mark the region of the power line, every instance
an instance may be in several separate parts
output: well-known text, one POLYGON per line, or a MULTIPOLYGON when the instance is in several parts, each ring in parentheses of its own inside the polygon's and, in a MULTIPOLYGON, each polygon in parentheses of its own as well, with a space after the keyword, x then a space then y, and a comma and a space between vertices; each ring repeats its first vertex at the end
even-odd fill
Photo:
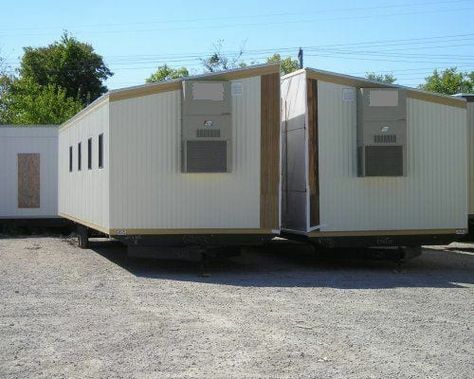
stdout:
MULTIPOLYGON (((367 51, 361 50, 339 49, 319 49, 320 52, 327 53, 331 53, 345 55, 356 55, 371 56, 394 57, 400 57, 408 59, 426 58, 435 59, 455 59, 458 61, 467 60, 472 63, 474 56, 457 55, 449 55, 443 54, 439 55, 425 54, 399 53, 393 53, 389 51, 367 51)), ((313 52, 317 53, 318 49, 313 52)))
MULTIPOLYGON (((384 73, 390 73, 394 74, 401 75, 400 72, 412 75, 410 74, 424 73, 428 71, 431 71, 435 69, 439 69, 439 67, 426 67, 422 68, 417 68, 401 69, 381 70, 383 71, 377 70, 377 73, 381 74, 384 73)), ((352 72, 346 74, 350 75, 364 75, 368 72, 370 72, 370 70, 365 70, 367 71, 352 72)), ((469 68, 473 67, 474 69, 474 64, 466 64, 462 65, 459 65, 456 67, 461 68, 465 68, 469 67, 469 68)))
MULTIPOLYGON (((307 51, 312 51, 319 52, 329 47, 331 51, 340 47, 362 47, 366 48, 375 47, 390 47, 390 50, 364 51, 357 50, 357 53, 380 54, 385 54, 389 55, 395 51, 414 49, 431 49, 438 48, 455 47, 460 45, 453 45, 452 42, 463 41, 474 41, 474 33, 465 34, 438 36, 405 39, 378 41, 354 42, 339 44, 326 45, 302 46, 307 51), (414 47, 420 44, 424 46, 414 47), (404 47, 392 48, 399 46, 405 46, 404 47)), ((105 58, 109 63, 124 64, 154 63, 158 60, 177 61, 194 60, 209 55, 209 51, 204 52, 182 53, 153 54, 145 55, 132 55, 110 56, 105 58)), ((287 47, 245 50, 244 55, 247 57, 264 54, 272 54, 276 52, 283 54, 294 54, 298 49, 297 45, 292 47, 287 47)), ((427 57, 450 58, 451 57, 471 59, 474 56, 437 54, 423 54, 423 57, 427 57)), ((238 53, 238 51, 227 50, 222 53, 226 55, 233 55, 238 53)), ((12 60, 7 60, 7 63, 14 64, 12 60)), ((347 49, 337 49, 339 53, 342 50, 347 51, 347 49)), ((19 61, 15 59, 15 64, 19 61)), ((356 50, 350 49, 351 52, 356 50)))
MULTIPOLYGON (((450 43, 449 46, 438 45, 436 46, 425 46, 425 48, 440 48, 451 47, 453 46, 451 42, 457 41, 474 40, 474 33, 466 34, 450 36, 442 36, 418 38, 413 39, 395 40, 368 42, 352 43, 328 45, 302 46, 306 51, 317 50, 327 47, 358 46, 362 44, 366 45, 383 43, 386 45, 392 45, 398 41, 403 41, 404 44, 422 44, 426 45, 428 43, 450 43), (443 41, 429 41, 433 39, 439 39, 442 38, 449 38, 449 40, 443 41), (459 37, 471 37, 469 38, 453 38, 458 36, 459 37)), ((197 58, 205 56, 209 54, 209 52, 198 52, 196 53, 153 55, 131 56, 112 56, 107 59, 117 59, 117 61, 126 61, 130 59, 135 59, 142 61, 161 59, 176 59, 197 58)), ((244 51, 245 56, 250 56, 253 54, 271 54, 276 52, 283 53, 295 53, 298 49, 297 45, 292 47, 259 49, 252 49, 244 51)), ((238 51, 223 51, 224 54, 232 55, 238 53, 238 51)), ((406 48, 392 49, 387 52, 407 49, 406 48)), ((471 58, 473 56, 458 56, 461 57, 471 58)), ((415 49, 420 49, 424 47, 418 47, 415 49)), ((385 52, 383 51, 379 51, 376 53, 385 52)))
MULTIPOLYGON (((474 33, 465 34, 438 36, 394 40, 359 42, 332 45, 334 48, 324 48, 328 45, 303 46, 307 56, 312 57, 337 59, 346 59, 364 61, 390 62, 414 64, 427 63, 446 66, 471 67, 467 63, 472 62, 474 55, 428 54, 393 53, 398 50, 406 50, 408 47, 386 50, 361 50, 340 48, 344 46, 367 47, 379 44, 397 46, 396 43, 407 44, 406 45, 435 43, 437 47, 441 48, 441 43, 450 43, 449 47, 453 46, 452 41, 474 40, 474 33)), ((165 63, 170 64, 175 63, 181 65, 185 64, 189 67, 201 67, 200 57, 208 56, 210 52, 205 53, 181 53, 157 55, 123 56, 109 57, 106 61, 113 71, 140 70, 154 70, 158 66, 165 63), (147 64, 151 66, 141 66, 147 64)), ((267 58, 268 54, 290 52, 294 54, 297 50, 296 47, 283 47, 285 48, 247 50, 250 54, 245 53, 244 58, 248 60, 262 60, 267 58)), ((83 71, 79 68, 70 72, 83 71)), ((421 69, 407 69, 412 71, 421 69)))
MULTIPOLYGON (((433 63, 433 61, 428 59, 424 60, 409 60, 405 59, 405 60, 393 58, 363 57, 357 57, 338 54, 331 54, 323 53, 321 54, 306 54, 306 56, 316 57, 341 58, 352 60, 374 61, 387 62, 406 63, 417 64, 424 64, 433 63)), ((438 61, 434 63, 438 64, 455 65, 455 62, 449 61, 444 62, 438 61)))

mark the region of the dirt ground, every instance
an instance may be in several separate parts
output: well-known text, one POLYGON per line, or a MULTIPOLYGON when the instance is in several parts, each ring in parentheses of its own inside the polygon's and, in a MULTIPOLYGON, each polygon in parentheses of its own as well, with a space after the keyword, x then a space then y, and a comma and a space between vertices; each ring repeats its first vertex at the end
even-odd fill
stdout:
POLYGON ((126 259, 124 248, 113 242, 95 242, 89 250, 78 249, 70 240, 59 237, 27 238, 4 238, 0 239, 0 378, 161 378, 165 377, 232 378, 267 377, 280 378, 473 378, 474 367, 474 245, 458 245, 447 248, 425 249, 423 255, 409 262, 400 273, 392 262, 348 259, 319 259, 307 248, 284 244, 265 249, 247 249, 242 256, 210 264, 209 277, 200 277, 198 267, 191 263, 126 259))

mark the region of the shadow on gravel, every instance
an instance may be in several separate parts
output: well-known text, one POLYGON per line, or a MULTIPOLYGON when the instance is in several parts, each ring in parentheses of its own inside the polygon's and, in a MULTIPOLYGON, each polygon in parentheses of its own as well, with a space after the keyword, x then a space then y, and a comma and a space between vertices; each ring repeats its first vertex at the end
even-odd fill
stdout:
POLYGON ((159 279, 252 287, 328 287, 344 289, 373 289, 407 287, 421 287, 454 288, 474 287, 474 256, 469 253, 465 254, 459 251, 425 249, 421 256, 407 262, 398 271, 398 265, 392 261, 380 259, 379 255, 372 257, 368 253, 361 258, 361 251, 341 250, 332 250, 330 254, 322 257, 315 254, 313 249, 308 245, 292 243, 273 243, 266 247, 243 249, 242 254, 236 257, 212 260, 208 263, 205 276, 201 275, 200 264, 195 262, 129 258, 126 253, 126 248, 121 243, 110 241, 91 241, 91 249, 103 257, 138 277, 150 279, 159 279))
POLYGON ((32 237, 37 238, 69 235, 74 230, 74 226, 71 221, 61 218, 38 218, 34 219, 0 219, 0 239, 6 238, 11 239, 15 238, 22 239, 32 237))

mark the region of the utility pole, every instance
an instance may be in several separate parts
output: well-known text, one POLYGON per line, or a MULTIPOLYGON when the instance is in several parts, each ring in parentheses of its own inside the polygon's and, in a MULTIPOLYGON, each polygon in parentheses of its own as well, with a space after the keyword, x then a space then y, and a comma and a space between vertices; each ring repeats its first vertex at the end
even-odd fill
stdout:
POLYGON ((303 50, 300 46, 298 53, 299 64, 299 68, 302 69, 303 67, 303 50))

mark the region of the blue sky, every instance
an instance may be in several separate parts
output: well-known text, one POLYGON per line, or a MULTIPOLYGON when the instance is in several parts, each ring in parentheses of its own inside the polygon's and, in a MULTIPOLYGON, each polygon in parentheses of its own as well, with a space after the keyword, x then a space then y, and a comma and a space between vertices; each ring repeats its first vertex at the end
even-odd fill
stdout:
POLYGON ((305 53, 305 66, 361 76, 366 72, 393 72, 400 84, 415 86, 434 69, 455 66, 467 71, 474 70, 474 0, 426 0, 290 1, 236 1, 232 2, 196 1, 103 1, 99 0, 91 1, 3 1, 0 29, 0 53, 12 68, 16 68, 24 46, 43 46, 57 39, 65 29, 81 40, 91 43, 115 74, 107 83, 110 89, 139 84, 159 65, 167 63, 172 66, 187 66, 193 74, 203 72, 198 58, 210 53, 216 41, 223 40, 223 49, 231 56, 243 46, 245 51, 243 59, 248 62, 263 62, 265 57, 275 52, 296 57, 298 47, 303 46, 305 53))

